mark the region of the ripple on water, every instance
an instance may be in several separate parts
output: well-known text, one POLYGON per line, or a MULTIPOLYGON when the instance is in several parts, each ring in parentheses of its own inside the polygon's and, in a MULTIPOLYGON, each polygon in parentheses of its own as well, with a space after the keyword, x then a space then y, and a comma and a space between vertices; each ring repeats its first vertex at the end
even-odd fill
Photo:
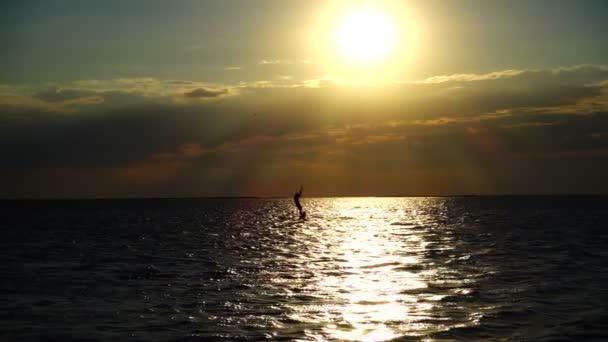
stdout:
POLYGON ((1 263, 3 272, 2 329, 6 339, 108 340, 113 339, 170 340, 370 340, 480 340, 548 340, 559 337, 574 340, 607 340, 606 297, 608 244, 606 200, 600 197, 597 201, 527 197, 514 199, 494 198, 363 198, 302 199, 310 218, 303 222, 287 214, 294 211, 290 200, 183 200, 72 202, 60 204, 17 204, 2 213, 8 223, 0 246, 7 256, 1 263))

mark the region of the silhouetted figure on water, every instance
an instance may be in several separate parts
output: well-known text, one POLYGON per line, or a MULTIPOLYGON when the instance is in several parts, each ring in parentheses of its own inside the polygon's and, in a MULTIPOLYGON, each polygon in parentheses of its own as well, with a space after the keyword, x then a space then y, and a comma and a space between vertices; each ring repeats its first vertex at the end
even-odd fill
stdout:
POLYGON ((299 212, 299 216, 302 220, 306 218, 306 213, 303 209, 301 204, 299 200, 302 194, 303 188, 303 186, 301 186, 298 192, 295 193, 293 198, 296 206, 299 212))

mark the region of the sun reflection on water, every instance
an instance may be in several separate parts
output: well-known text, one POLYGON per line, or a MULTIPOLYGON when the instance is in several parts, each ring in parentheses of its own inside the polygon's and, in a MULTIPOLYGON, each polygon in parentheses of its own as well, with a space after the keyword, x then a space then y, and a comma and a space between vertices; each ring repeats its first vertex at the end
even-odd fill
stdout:
MULTIPOLYGON (((313 271, 316 276, 314 287, 309 289, 318 295, 331 299, 316 316, 316 320, 325 322, 321 335, 310 332, 309 337, 321 340, 323 336, 332 339, 358 341, 383 341, 401 336, 406 332, 410 333, 415 330, 425 328, 424 324, 419 323, 421 316, 427 315, 433 308, 433 302, 441 298, 428 298, 421 297, 428 285, 426 279, 432 276, 433 271, 420 266, 421 255, 426 245, 424 235, 412 229, 420 218, 409 212, 407 222, 395 222, 396 213, 387 211, 386 206, 371 206, 367 203, 357 203, 356 199, 341 199, 335 203, 336 214, 340 219, 340 226, 323 227, 320 248, 311 247, 310 255, 315 261, 307 260, 307 268, 313 271)), ((310 238, 307 229, 313 229, 318 232, 319 227, 305 227, 301 233, 303 238, 310 238)))

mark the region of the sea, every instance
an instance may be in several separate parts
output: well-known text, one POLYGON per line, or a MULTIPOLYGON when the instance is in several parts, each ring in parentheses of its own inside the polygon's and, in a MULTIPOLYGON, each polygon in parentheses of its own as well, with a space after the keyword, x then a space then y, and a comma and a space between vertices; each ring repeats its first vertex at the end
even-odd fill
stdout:
POLYGON ((471 196, 393 198, 373 197, 323 198, 301 198, 308 219, 300 221, 292 199, 222 198, 177 199, 0 200, 0 341, 455 341, 608 341, 608 196, 471 196))

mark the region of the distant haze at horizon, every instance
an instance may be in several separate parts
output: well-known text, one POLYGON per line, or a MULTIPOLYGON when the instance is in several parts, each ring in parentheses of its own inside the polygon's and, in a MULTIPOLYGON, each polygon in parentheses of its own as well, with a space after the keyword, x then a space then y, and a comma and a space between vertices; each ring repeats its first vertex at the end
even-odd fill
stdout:
POLYGON ((0 39, 3 43, 0 74, 0 198, 109 198, 248 196, 291 196, 302 183, 305 196, 396 196, 548 194, 608 194, 608 46, 606 42, 608 3, 604 1, 406 1, 355 2, 310 0, 278 1, 106 1, 99 3, 61 0, 52 2, 28 1, 0 4, 0 39), (370 30, 359 30, 367 20, 370 30))

